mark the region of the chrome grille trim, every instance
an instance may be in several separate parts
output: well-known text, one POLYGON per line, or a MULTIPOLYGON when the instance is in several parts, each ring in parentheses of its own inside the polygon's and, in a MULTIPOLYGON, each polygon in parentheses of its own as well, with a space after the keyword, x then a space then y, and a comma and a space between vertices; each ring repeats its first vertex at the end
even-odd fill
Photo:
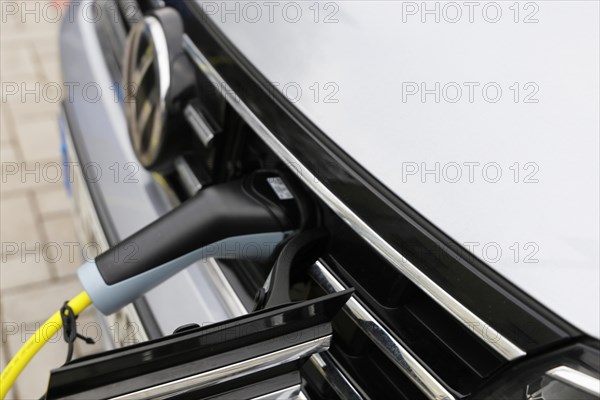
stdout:
POLYGON ((372 229, 338 198, 322 183, 289 151, 232 90, 188 36, 184 34, 183 47, 198 67, 224 96, 230 105, 283 162, 289 165, 291 170, 328 206, 369 244, 396 268, 455 318, 467 327, 478 337, 507 360, 513 360, 523 356, 527 353, 502 335, 454 298, 388 243, 372 229))
POLYGON ((284 400, 282 399, 296 400, 301 399, 301 389, 300 385, 296 385, 291 387, 283 389, 267 394, 257 397, 256 397, 251 400, 284 400))
POLYGON ((197 177, 192 170, 189 164, 183 156, 178 156, 174 161, 175 169, 179 175, 182 184, 186 192, 190 197, 194 195, 203 188, 197 177))
POLYGON ((331 335, 326 336, 270 353, 188 377, 180 379, 116 397, 113 399, 118 400, 146 399, 161 396, 165 396, 173 394, 177 394, 190 389, 199 389, 241 377, 279 365, 294 361, 318 352, 324 351, 329 348, 331 340, 331 335))
POLYGON ((232 318, 248 314, 248 311, 238 296, 216 260, 214 258, 210 258, 206 264, 207 272, 215 284, 216 289, 219 294, 224 306, 224 308, 228 310, 232 318))
POLYGON ((330 385, 334 391, 338 394, 340 398, 347 400, 362 400, 363 397, 341 372, 328 352, 325 352, 312 355, 310 360, 322 376, 330 385))
POLYGON ((581 371, 579 371, 567 366, 559 366, 546 372, 547 375, 555 379, 572 386, 591 395, 600 397, 600 380, 596 377, 587 374, 581 371))
POLYGON ((215 136, 214 130, 200 111, 192 104, 188 104, 184 110, 184 116, 195 132, 197 136, 205 147, 210 145, 213 140, 215 136))
MULTIPOLYGON (((430 400, 455 400, 454 396, 425 369, 388 331, 364 306, 358 302, 357 298, 353 295, 344 307, 344 311, 369 338, 430 400)), ((311 277, 328 293, 341 291, 345 288, 327 269, 320 261, 311 266, 310 273, 311 277)))

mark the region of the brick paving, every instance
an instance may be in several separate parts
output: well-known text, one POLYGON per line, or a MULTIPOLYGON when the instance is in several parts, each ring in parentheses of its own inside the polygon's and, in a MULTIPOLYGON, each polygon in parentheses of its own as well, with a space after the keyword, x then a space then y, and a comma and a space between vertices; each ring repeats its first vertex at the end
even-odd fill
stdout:
MULTIPOLYGON (((76 269, 81 261, 79 253, 70 251, 73 242, 77 241, 70 202, 62 181, 49 177, 51 167, 61 162, 60 139, 57 120, 59 105, 58 101, 45 100, 44 93, 29 94, 24 98, 20 95, 6 96, 7 84, 16 84, 18 88, 34 89, 52 82, 61 83, 58 38, 60 23, 47 21, 35 14, 6 15, 5 0, 0 2, 0 55, 0 79, 2 83, 2 100, 0 106, 0 117, 2 180, 0 184, 0 226, 1 230, 0 309, 2 325, 2 341, 0 349, 0 365, 2 369, 25 340, 34 333, 34 328, 60 307, 64 301, 81 291, 76 276, 76 269)), ((46 346, 25 370, 7 399, 37 399, 44 393, 49 370, 62 365, 66 356, 66 344, 60 339, 46 346)), ((100 350, 99 345, 91 346, 78 344, 75 357, 100 350)), ((95 313, 89 309, 80 318, 80 324, 95 323, 95 313)))

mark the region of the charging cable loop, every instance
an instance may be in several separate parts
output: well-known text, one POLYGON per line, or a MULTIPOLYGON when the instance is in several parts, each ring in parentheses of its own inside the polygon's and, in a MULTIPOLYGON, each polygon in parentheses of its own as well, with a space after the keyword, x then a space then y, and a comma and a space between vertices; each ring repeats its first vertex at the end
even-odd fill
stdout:
POLYGON ((92 338, 83 336, 77 332, 77 328, 76 323, 77 317, 72 308, 68 304, 66 300, 60 310, 60 313, 63 324, 63 333, 64 339, 68 344, 68 351, 66 360, 65 364, 69 363, 72 359, 74 350, 74 343, 77 338, 84 340, 88 344, 95 344, 95 342, 92 338))

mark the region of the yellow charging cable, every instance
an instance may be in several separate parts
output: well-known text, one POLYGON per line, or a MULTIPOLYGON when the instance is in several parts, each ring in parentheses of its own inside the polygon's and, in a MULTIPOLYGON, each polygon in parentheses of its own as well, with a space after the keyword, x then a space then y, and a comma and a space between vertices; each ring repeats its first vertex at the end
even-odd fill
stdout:
MULTIPOLYGON (((21 348, 2 372, 0 379, 0 399, 4 399, 6 395, 13 385, 16 379, 35 354, 61 329, 63 324, 60 311, 51 316, 21 348)), ((78 315, 89 306, 92 302, 85 290, 68 302, 75 315, 78 315)))

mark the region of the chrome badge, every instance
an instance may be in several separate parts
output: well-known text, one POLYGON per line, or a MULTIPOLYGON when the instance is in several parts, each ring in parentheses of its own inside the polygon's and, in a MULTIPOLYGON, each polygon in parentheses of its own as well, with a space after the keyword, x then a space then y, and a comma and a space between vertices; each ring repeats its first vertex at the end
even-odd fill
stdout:
POLYGON ((124 92, 124 102, 129 134, 133 147, 138 158, 145 167, 151 167, 157 162, 165 137, 167 115, 166 100, 171 83, 171 77, 168 46, 166 36, 162 26, 158 19, 153 16, 146 16, 143 20, 134 25, 129 34, 125 54, 123 80, 124 92))

